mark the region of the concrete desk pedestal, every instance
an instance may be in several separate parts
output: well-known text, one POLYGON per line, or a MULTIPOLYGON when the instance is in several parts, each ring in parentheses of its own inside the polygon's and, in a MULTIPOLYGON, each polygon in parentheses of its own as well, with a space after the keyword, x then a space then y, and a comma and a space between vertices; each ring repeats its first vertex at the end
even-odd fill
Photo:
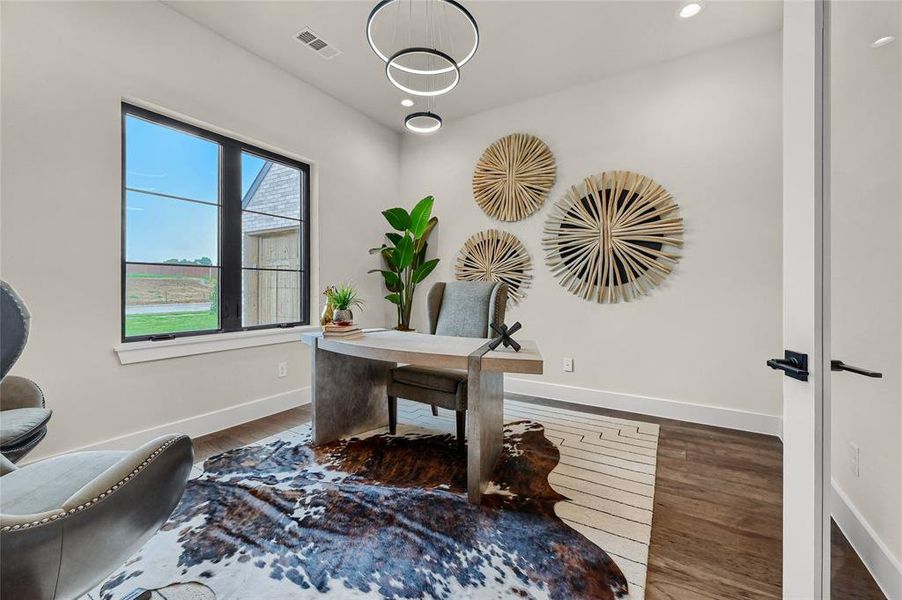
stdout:
POLYGON ((479 503, 489 481, 503 445, 503 373, 542 374, 543 362, 534 342, 521 340, 522 350, 518 353, 508 349, 489 351, 486 339, 440 336, 390 330, 367 331, 362 338, 348 340, 323 338, 321 334, 305 334, 301 339, 312 348, 312 419, 314 444, 321 444, 388 426, 387 387, 391 369, 400 363, 468 371, 467 450, 468 496, 471 502, 479 503))

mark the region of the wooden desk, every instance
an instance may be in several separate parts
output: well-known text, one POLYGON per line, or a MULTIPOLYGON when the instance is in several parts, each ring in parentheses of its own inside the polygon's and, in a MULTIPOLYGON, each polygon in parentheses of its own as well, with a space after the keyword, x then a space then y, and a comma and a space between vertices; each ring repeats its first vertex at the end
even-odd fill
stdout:
POLYGON ((387 387, 391 370, 399 363, 451 369, 467 369, 468 375, 467 447, 468 495, 471 502, 478 504, 490 478, 503 444, 503 373, 542 374, 543 361, 534 341, 519 341, 522 347, 519 353, 502 347, 489 352, 486 339, 443 336, 388 330, 366 331, 363 337, 351 340, 327 339, 318 333, 304 334, 301 339, 312 348, 312 419, 314 444, 322 444, 388 425, 387 387))

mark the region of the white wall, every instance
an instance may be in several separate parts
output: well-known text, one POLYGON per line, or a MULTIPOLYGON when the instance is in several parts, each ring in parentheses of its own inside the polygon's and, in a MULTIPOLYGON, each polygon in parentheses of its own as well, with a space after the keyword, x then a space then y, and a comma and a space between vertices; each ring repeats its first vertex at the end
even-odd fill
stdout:
MULTIPOLYGON (((902 24, 902 5, 896 2, 833 3, 831 21, 831 163, 832 357, 859 366, 884 372, 883 379, 870 379, 846 373, 835 373, 832 378, 832 472, 835 484, 896 560, 895 595, 902 595, 902 533, 902 307, 902 139, 902 44, 898 41, 882 48, 870 48, 870 41, 895 30, 888 23, 902 24), (860 447, 859 476, 850 468, 849 453, 850 443, 860 447)), ((854 524, 838 520, 849 538, 856 543, 854 524)), ((869 562, 867 548, 858 550, 880 578, 880 563, 869 562)), ((889 598, 895 594, 886 588, 889 598)))
MULTIPOLYGON (((434 193, 439 224, 432 245, 443 259, 430 281, 453 278, 454 257, 468 235, 493 227, 511 231, 526 245, 534 264, 534 281, 522 305, 512 311, 507 320, 524 323, 523 337, 537 339, 547 363, 541 381, 777 416, 781 414, 781 378, 766 368, 763 361, 781 350, 781 110, 780 37, 775 33, 449 123, 437 136, 425 137, 405 136, 402 145, 401 194, 407 200, 434 193), (649 175, 667 188, 679 203, 686 226, 684 256, 667 283, 647 297, 627 304, 597 305, 570 294, 550 276, 540 244, 542 225, 554 201, 589 174, 620 168, 649 175), (543 210, 522 221, 508 224, 489 219, 473 201, 470 184, 473 167, 486 146, 501 136, 519 131, 535 134, 547 143, 557 159, 558 179, 543 210), (575 372, 563 374, 560 363, 565 355, 575 358, 575 372)), ((569 396, 604 402, 602 396, 580 392, 569 396)), ((763 421, 740 413, 735 423, 763 421)))
MULTIPOLYGON (((318 190, 318 225, 323 237, 312 258, 320 273, 312 282, 316 294, 325 281, 356 279, 366 298, 382 298, 379 281, 367 274, 367 249, 381 238, 378 211, 396 202, 399 171, 398 135, 158 3, 2 3, 2 224, 0 228, 0 273, 22 293, 34 315, 33 330, 25 353, 13 372, 39 381, 54 412, 48 436, 32 456, 40 457, 266 397, 293 398, 309 381, 308 355, 299 344, 286 344, 121 367, 113 351, 120 334, 120 102, 124 97, 147 102, 234 133, 249 140, 312 161, 318 190), (276 379, 278 361, 289 361, 289 377, 276 379), (373 219, 359 218, 370 210, 373 219)), ((367 320, 382 324, 382 308, 375 308, 367 320)))

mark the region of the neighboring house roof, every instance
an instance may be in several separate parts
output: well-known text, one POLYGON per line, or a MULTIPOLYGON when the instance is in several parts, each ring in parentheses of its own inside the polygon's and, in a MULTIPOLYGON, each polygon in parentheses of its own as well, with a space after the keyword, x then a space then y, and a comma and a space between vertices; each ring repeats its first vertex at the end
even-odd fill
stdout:
POLYGON ((266 176, 269 172, 273 164, 271 161, 266 161, 264 165, 260 170, 251 185, 247 192, 242 199, 242 208, 247 208, 266 176))
POLYGON ((242 230, 247 234, 296 228, 301 215, 301 192, 302 174, 299 169, 268 160, 262 166, 242 200, 242 230))

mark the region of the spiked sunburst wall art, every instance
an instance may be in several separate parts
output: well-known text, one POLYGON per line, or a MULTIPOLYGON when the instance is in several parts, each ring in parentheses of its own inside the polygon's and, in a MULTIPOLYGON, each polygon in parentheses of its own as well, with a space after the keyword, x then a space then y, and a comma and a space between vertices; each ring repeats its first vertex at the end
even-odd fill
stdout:
POLYGON ((547 145, 540 139, 529 134, 515 133, 497 140, 484 151, 476 166, 472 181, 474 198, 482 210, 491 217, 504 221, 518 221, 540 210, 556 178, 556 166, 554 157, 547 145))
POLYGON ((545 224, 543 242, 547 264, 563 288, 584 299, 601 303, 611 303, 636 299, 647 294, 668 276, 679 257, 677 250, 682 246, 683 220, 678 214, 679 208, 667 190, 649 177, 629 171, 611 171, 586 178, 581 187, 573 186, 562 199, 556 202, 545 224))
POLYGON ((492 229, 480 232, 472 236, 465 242, 458 255, 455 270, 456 279, 464 281, 487 281, 502 282, 508 284, 508 296, 512 304, 519 303, 523 298, 532 278, 531 269, 531 260, 522 243, 513 235, 507 232, 492 229))

